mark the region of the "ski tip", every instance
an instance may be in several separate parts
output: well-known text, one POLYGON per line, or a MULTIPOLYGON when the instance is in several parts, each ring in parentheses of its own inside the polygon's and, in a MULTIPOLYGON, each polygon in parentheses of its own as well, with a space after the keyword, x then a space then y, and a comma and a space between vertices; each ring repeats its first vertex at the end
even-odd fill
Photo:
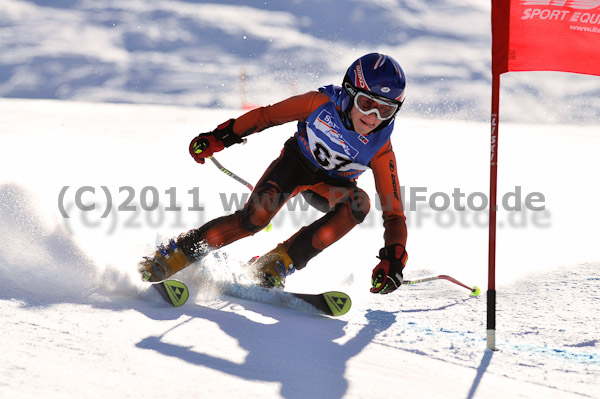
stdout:
POLYGON ((175 307, 179 307, 185 304, 189 296, 189 291, 187 287, 183 282, 176 280, 166 280, 159 284, 161 284, 164 287, 169 299, 170 303, 175 307))
POLYGON ((336 291, 330 291, 322 294, 331 312, 330 315, 335 316, 340 316, 346 314, 350 310, 352 303, 350 297, 346 294, 342 292, 336 291))

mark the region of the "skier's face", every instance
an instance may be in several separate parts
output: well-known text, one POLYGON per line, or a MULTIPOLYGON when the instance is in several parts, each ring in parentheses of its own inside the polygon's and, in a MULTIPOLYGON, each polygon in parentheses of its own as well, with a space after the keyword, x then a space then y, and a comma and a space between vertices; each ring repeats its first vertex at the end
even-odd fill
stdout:
POLYGON ((361 135, 365 135, 369 133, 378 127, 383 121, 379 120, 374 112, 368 115, 365 115, 358 110, 355 105, 353 105, 350 114, 350 118, 352 122, 355 131, 361 135))

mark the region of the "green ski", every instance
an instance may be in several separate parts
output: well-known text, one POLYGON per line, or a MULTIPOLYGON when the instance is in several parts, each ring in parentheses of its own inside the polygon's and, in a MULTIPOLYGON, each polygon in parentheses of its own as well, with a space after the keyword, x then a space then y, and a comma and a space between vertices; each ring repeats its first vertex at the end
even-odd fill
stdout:
POLYGON ((340 316, 345 314, 351 309, 351 299, 347 294, 337 291, 330 291, 319 294, 307 294, 288 292, 290 294, 309 303, 322 312, 331 316, 340 316))
POLYGON ((168 303, 175 307, 181 306, 185 304, 189 296, 189 291, 186 285, 182 282, 178 280, 170 279, 171 280, 166 280, 156 283, 151 284, 161 295, 164 300, 168 303))

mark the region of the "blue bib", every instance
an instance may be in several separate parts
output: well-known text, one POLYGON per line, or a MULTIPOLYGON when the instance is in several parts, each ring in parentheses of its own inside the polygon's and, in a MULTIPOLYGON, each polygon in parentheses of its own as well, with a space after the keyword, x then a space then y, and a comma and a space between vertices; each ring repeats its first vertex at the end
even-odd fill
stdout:
POLYGON ((304 121, 298 123, 298 131, 297 138, 302 154, 315 165, 326 172, 330 177, 353 180, 366 170, 371 159, 384 144, 388 141, 393 130, 393 120, 389 125, 373 134, 363 136, 353 130, 346 129, 339 114, 337 106, 341 103, 342 87, 330 85, 318 89, 330 97, 330 101, 324 104, 317 109, 304 121))

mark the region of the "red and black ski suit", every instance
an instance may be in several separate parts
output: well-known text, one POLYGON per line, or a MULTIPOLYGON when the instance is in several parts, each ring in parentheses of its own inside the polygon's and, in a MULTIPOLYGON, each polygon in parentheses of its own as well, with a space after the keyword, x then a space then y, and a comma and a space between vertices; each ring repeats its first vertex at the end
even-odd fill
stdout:
MULTIPOLYGON (((297 269, 303 268, 310 259, 335 242, 364 220, 370 208, 370 201, 366 192, 358 188, 355 181, 331 177, 308 160, 301 150, 295 136, 286 142, 280 155, 267 169, 257 184, 244 208, 232 214, 215 219, 196 229, 179 236, 178 243, 188 257, 195 260, 200 256, 198 252, 201 245, 218 248, 258 232, 266 227, 288 199, 301 193, 310 204, 319 210, 325 212, 324 216, 302 229, 282 243, 297 269)), ((382 204, 385 246, 396 244, 406 245, 407 231, 397 175, 395 156, 389 139, 370 160, 369 167, 373 170, 376 189, 382 204)), ((243 136, 258 132, 270 127, 293 121, 302 121, 331 99, 324 92, 312 91, 302 95, 294 96, 276 104, 251 110, 236 119, 233 128, 235 134, 243 136)))

